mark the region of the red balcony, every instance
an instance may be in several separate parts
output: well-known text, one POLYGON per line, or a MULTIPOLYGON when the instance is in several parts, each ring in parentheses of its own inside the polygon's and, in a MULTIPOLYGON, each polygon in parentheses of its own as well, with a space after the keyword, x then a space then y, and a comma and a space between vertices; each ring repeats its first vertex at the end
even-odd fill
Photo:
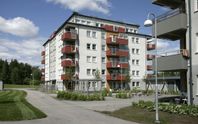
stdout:
POLYGON ((111 25, 105 25, 101 27, 103 28, 107 31, 113 31, 113 26, 111 25))
POLYGON ((128 45, 128 40, 126 39, 120 38, 118 38, 116 39, 119 44, 122 45, 128 45))
POLYGON ((152 65, 147 65, 147 70, 152 70, 152 65))
POLYGON ((62 74, 61 76, 61 80, 70 80, 70 76, 66 74, 62 74))
POLYGON ((45 56, 45 51, 42 51, 41 54, 41 56, 45 56))
POLYGON ((67 45, 63 47, 61 51, 62 51, 62 53, 68 54, 72 54, 77 52, 78 51, 77 47, 76 50, 74 45, 67 45))
POLYGON ((113 38, 112 37, 108 37, 107 39, 106 37, 106 43, 112 45, 119 45, 119 44, 116 39, 115 41, 111 39, 113 38))
POLYGON ((125 76, 120 74, 110 74, 106 75, 106 80, 115 80, 113 81, 117 80, 118 81, 125 80, 125 76))
POLYGON ((61 65, 63 67, 74 67, 75 66, 75 62, 74 61, 69 59, 64 59, 66 60, 62 60, 61 65))
POLYGON ((125 32, 125 28, 119 27, 118 30, 119 33, 124 33, 125 32))
POLYGON ((115 42, 113 39, 112 41, 112 37, 108 37, 106 40, 106 43, 112 45, 128 45, 128 40, 126 39, 120 38, 116 38, 115 42))
POLYGON ((151 50, 155 49, 155 44, 147 44, 147 50, 151 50))
POLYGON ((128 57, 129 55, 129 51, 127 50, 119 50, 117 54, 119 55, 117 56, 123 56, 128 57))
POLYGON ((127 63, 120 63, 120 67, 123 68, 129 68, 129 64, 127 63))
POLYGON ((62 35, 62 39, 61 37, 62 41, 69 40, 76 40, 77 38, 77 34, 73 32, 66 32, 62 35))
POLYGON ((155 58, 155 55, 153 55, 147 54, 147 60, 151 60, 155 58))
POLYGON ((45 64, 45 60, 43 60, 42 59, 41 64, 45 64))
POLYGON ((119 62, 107 62, 106 67, 109 68, 119 68, 117 67, 119 64, 119 62))
POLYGON ((125 57, 129 56, 129 54, 128 50, 117 50, 115 51, 107 50, 106 53, 107 56, 119 56, 117 57, 122 56, 127 56, 125 57))

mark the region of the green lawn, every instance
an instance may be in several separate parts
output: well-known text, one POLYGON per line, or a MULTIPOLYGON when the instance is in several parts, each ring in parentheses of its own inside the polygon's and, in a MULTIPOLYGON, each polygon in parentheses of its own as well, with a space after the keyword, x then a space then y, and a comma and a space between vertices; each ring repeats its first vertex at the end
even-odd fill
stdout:
POLYGON ((26 101, 25 96, 26 96, 26 92, 22 91, 14 90, 8 90, 6 91, 0 91, 0 121, 11 121, 22 120, 26 120, 42 118, 46 117, 46 115, 38 109, 36 108, 26 101))
POLYGON ((40 86, 38 85, 33 85, 35 86, 31 85, 24 85, 10 84, 4 84, 4 88, 38 88, 40 86))
MULTIPOLYGON (((126 107, 116 111, 112 112, 101 112, 103 113, 126 120, 136 122, 143 124, 154 124, 155 116, 155 112, 150 112, 146 110, 140 108, 129 106, 131 107, 126 107)), ((172 114, 164 112, 159 112, 159 116, 161 123, 162 124, 197 124, 198 122, 198 118, 196 117, 192 117, 185 115, 180 115, 172 114)))

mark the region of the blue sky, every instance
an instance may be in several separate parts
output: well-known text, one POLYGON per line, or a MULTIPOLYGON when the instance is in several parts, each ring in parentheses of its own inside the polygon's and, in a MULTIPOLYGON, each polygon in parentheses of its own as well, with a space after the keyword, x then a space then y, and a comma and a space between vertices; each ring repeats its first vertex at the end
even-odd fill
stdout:
MULTIPOLYGON (((99 17, 131 23, 140 24, 140 33, 150 34, 151 30, 152 29, 143 27, 143 23, 147 16, 147 13, 152 12, 158 15, 163 13, 168 10, 152 4, 152 0, 1 0, 0 9, 0 58, 5 59, 17 59, 22 62, 26 62, 33 65, 40 65, 41 58, 40 56, 40 52, 42 48, 42 44, 47 40, 51 33, 55 30, 71 15, 73 11, 77 11, 80 13, 89 15, 99 17)), ((178 43, 168 42, 160 42, 160 48, 174 48, 178 47, 178 43)))

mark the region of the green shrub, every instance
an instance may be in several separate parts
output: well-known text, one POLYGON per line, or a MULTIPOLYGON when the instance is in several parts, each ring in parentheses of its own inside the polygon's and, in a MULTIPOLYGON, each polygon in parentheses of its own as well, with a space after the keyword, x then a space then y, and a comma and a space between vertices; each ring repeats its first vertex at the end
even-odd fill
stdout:
POLYGON ((105 87, 102 91, 102 95, 103 97, 107 96, 108 91, 107 90, 105 87))
POLYGON ((57 98, 62 99, 69 100, 73 100, 73 101, 77 100, 82 101, 96 101, 105 100, 104 97, 99 94, 92 94, 87 96, 87 95, 82 94, 78 93, 70 92, 59 91, 57 94, 57 98))
MULTIPOLYGON (((158 105, 158 109, 161 111, 175 114, 186 115, 194 116, 198 117, 198 106, 192 105, 188 105, 182 104, 184 105, 171 104, 167 104, 161 103, 158 105)), ((138 107, 146 109, 150 111, 155 111, 155 104, 153 102, 149 101, 147 102, 143 101, 139 101, 139 103, 134 103, 133 101, 132 105, 138 107)))
POLYGON ((129 93, 122 91, 117 93, 116 94, 116 98, 126 99, 131 97, 130 93, 129 93))

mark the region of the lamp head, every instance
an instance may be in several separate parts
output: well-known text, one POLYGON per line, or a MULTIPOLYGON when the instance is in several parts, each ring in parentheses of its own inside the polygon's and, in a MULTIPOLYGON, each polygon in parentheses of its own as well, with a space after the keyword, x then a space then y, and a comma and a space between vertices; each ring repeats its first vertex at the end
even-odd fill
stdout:
POLYGON ((145 19, 144 25, 145 27, 149 27, 153 25, 153 24, 152 20, 148 19, 146 21, 145 19))

